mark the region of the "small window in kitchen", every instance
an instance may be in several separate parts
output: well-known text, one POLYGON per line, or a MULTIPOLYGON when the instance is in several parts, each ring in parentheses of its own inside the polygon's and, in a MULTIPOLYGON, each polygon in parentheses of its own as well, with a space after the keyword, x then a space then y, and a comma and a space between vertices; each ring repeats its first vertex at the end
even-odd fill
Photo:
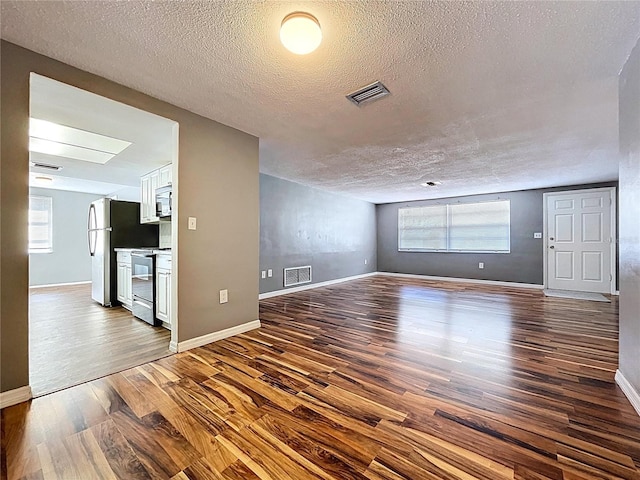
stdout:
POLYGON ((29 253, 50 253, 53 251, 52 238, 52 197, 47 197, 29 195, 29 215, 28 219, 29 225, 29 253))

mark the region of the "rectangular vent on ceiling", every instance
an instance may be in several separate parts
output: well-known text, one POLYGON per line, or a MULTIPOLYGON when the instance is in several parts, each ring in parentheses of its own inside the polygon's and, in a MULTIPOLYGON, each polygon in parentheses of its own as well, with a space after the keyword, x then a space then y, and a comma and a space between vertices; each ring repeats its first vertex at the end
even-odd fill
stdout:
POLYGON ((53 165, 37 162, 31 162, 32 167, 45 169, 57 171, 61 169, 63 168, 60 166, 53 165))
POLYGON ((361 103, 377 99, 390 94, 389 90, 379 81, 371 84, 356 91, 349 94, 346 98, 355 104, 360 105, 361 103))
POLYGON ((312 280, 311 266, 302 266, 300 267, 292 267, 284 269, 284 285, 285 287, 297 285, 311 282, 312 280))

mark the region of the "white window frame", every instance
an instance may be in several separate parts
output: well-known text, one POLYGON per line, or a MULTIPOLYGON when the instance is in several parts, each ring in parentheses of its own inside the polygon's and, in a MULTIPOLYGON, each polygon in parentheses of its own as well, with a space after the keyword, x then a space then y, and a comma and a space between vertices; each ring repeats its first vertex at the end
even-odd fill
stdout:
POLYGON ((450 235, 451 213, 451 206, 463 204, 462 202, 452 203, 445 204, 446 208, 446 243, 447 247, 443 249, 404 248, 400 247, 400 239, 401 235, 400 224, 400 210, 404 210, 416 208, 421 208, 433 206, 444 206, 441 204, 432 204, 410 207, 402 207, 398 209, 397 228, 397 244, 399 252, 423 252, 446 253, 492 253, 507 254, 511 253, 511 204, 510 199, 499 199, 480 202, 465 202, 464 204, 482 204, 500 202, 507 202, 509 205, 509 219, 508 250, 468 250, 454 249, 450 248, 450 235))
MULTIPOLYGON (((48 221, 47 225, 48 229, 48 242, 46 247, 38 248, 32 248, 30 238, 31 236, 31 220, 29 217, 29 234, 28 253, 31 254, 53 253, 53 212, 52 197, 43 196, 37 195, 30 195, 28 200, 35 199, 43 200, 47 202, 48 216, 48 221)), ((29 208, 29 213, 31 210, 29 208)))

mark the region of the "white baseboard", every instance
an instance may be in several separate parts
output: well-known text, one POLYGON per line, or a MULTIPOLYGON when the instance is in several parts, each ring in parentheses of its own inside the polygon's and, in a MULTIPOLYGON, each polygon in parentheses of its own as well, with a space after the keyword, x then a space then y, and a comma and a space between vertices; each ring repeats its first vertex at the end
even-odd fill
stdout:
POLYGON ((618 385, 638 414, 640 416, 640 394, 623 375, 620 370, 617 370, 615 376, 615 380, 618 385))
POLYGON ((177 353, 178 351, 178 343, 172 340, 169 345, 169 351, 171 351, 173 353, 177 353))
POLYGON ((544 285, 512 282, 472 279, 449 277, 443 277, 426 275, 383 272, 373 272, 312 284, 264 293, 259 295, 259 300, 297 292, 331 285, 376 275, 383 275, 410 278, 416 278, 430 280, 456 282, 479 284, 489 285, 504 286, 515 288, 523 288, 544 290, 544 285))
POLYGON ((368 273, 357 275, 321 282, 290 288, 259 294, 259 300, 270 298, 296 292, 317 288, 323 287, 336 284, 353 280, 377 275, 380 272, 372 272, 368 273))
POLYGON ((19 388, 0 393, 0 409, 18 404, 31 399, 32 395, 31 387, 27 385, 19 388))
MULTIPOLYGON (((227 338, 231 336, 243 333, 261 327, 260 320, 258 319, 233 327, 184 341, 177 344, 177 352, 181 352, 195 348, 227 338)), ((172 346, 170 343, 170 350, 172 346)))
POLYGON ((93 281, 89 280, 87 281, 72 282, 64 283, 50 284, 29 286, 30 289, 45 288, 49 287, 70 286, 74 285, 89 284, 93 281))
POLYGON ((613 292, 612 295, 617 296, 621 295, 620 294, 619 290, 617 290, 613 292))
POLYGON ((428 275, 410 274, 386 272, 377 272, 377 274, 382 275, 398 277, 413 278, 441 281, 456 282, 478 284, 501 286, 516 288, 536 289, 543 290, 545 285, 512 282, 462 278, 433 276, 428 275))

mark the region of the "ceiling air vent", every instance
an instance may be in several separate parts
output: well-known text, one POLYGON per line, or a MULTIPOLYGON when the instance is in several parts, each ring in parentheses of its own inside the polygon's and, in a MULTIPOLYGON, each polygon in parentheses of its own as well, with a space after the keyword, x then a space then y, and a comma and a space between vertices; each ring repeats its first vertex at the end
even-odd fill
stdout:
POLYGON ((346 98, 358 106, 364 102, 371 101, 390 94, 389 90, 379 81, 378 81, 349 94, 346 98))
POLYGON ((442 184, 442 182, 438 181, 429 181, 419 184, 424 187, 434 187, 442 184))
POLYGON ((40 168, 50 170, 57 171, 62 169, 62 167, 61 166, 53 165, 37 162, 31 162, 31 166, 36 168, 40 168))

